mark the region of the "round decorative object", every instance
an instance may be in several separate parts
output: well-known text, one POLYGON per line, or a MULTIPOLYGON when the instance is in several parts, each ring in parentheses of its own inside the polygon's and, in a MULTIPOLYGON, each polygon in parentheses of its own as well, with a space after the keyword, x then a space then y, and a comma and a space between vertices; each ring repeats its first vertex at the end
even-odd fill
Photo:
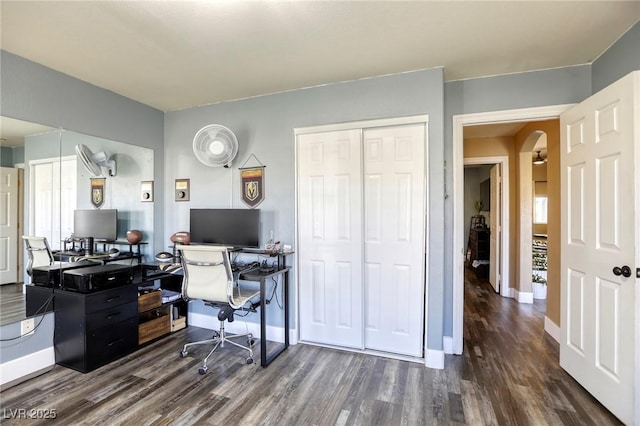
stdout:
POLYGON ((138 230, 131 230, 127 231, 126 236, 127 241, 131 244, 138 244, 142 239, 142 232, 138 230))
POLYGON ((185 244, 186 245, 190 244, 190 233, 185 231, 180 231, 171 235, 170 240, 173 243, 185 244))
POLYGON ((196 157, 203 164, 210 167, 228 166, 238 153, 238 142, 234 133, 226 127, 221 125, 213 124, 204 127, 197 132, 193 141, 193 150, 196 157))

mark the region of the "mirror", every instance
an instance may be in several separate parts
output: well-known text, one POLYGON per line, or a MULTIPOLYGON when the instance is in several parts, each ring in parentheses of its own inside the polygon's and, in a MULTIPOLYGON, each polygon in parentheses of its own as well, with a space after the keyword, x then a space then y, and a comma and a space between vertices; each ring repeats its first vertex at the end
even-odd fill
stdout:
MULTIPOLYGON (((153 239, 154 202, 142 201, 141 185, 154 179, 154 154, 152 149, 95 137, 71 131, 56 129, 0 116, 2 125, 0 129, 2 141, 2 167, 10 167, 23 164, 23 175, 18 204, 21 208, 19 215, 18 247, 11 247, 18 261, 17 284, 9 283, 0 286, 0 326, 25 319, 23 283, 31 281, 25 270, 28 260, 20 235, 46 236, 52 250, 65 250, 65 242, 73 233, 74 210, 79 209, 94 210, 96 204, 102 209, 117 209, 117 244, 97 245, 96 250, 101 251, 116 248, 125 253, 129 251, 126 236, 127 231, 135 229, 142 231, 144 244, 138 246, 143 259, 152 259, 153 239), (112 172, 102 167, 102 179, 92 181, 93 176, 77 156, 76 145, 84 145, 95 153, 104 152, 116 166, 112 172), (95 192, 91 185, 100 184, 101 202, 95 204, 95 192)), ((125 258, 116 262, 135 265, 137 261, 125 258)))

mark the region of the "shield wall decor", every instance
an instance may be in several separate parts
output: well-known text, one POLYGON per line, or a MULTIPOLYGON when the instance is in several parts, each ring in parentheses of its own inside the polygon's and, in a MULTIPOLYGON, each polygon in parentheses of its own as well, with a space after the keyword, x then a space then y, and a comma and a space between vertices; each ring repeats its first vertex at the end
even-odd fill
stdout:
POLYGON ((264 166, 259 167, 241 169, 242 195, 242 201, 251 208, 254 208, 260 204, 264 199, 264 166))
POLYGON ((91 178, 91 201, 93 205, 97 208, 99 208, 103 205, 104 201, 104 196, 105 178, 91 178))

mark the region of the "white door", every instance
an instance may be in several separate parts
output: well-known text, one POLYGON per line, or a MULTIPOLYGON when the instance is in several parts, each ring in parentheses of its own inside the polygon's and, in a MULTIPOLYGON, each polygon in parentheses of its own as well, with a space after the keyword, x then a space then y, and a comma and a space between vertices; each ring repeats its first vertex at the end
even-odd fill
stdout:
POLYGON ((30 222, 29 235, 47 237, 50 247, 54 250, 61 249, 61 240, 70 236, 73 231, 73 216, 77 203, 77 161, 75 156, 61 158, 38 160, 30 162, 30 222))
POLYGON ((14 283, 18 281, 17 267, 18 235, 18 174, 16 168, 0 167, 0 284, 14 283))
POLYGON ((496 164, 491 168, 490 175, 490 204, 491 208, 490 213, 490 252, 489 275, 489 281, 497 293, 500 292, 501 248, 500 244, 501 238, 501 230, 500 226, 501 222, 501 177, 500 164, 496 164))
POLYGON ((638 318, 636 299, 637 278, 635 269, 640 266, 640 214, 639 203, 640 137, 640 73, 635 71, 561 115, 562 246, 561 251, 561 328, 560 365, 625 424, 637 424, 640 420, 634 383, 638 376, 636 369, 636 349, 638 318), (616 267, 630 267, 630 277, 624 277, 616 267))
POLYGON ((362 274, 362 172, 361 167, 360 130, 346 130, 333 132, 299 135, 297 140, 298 170, 298 238, 300 309, 300 339, 307 341, 363 349, 362 274))
POLYGON ((364 266, 365 310, 365 348, 419 357, 422 353, 425 249, 425 201, 426 197, 425 174, 425 124, 410 125, 365 129, 363 133, 364 151, 364 266))

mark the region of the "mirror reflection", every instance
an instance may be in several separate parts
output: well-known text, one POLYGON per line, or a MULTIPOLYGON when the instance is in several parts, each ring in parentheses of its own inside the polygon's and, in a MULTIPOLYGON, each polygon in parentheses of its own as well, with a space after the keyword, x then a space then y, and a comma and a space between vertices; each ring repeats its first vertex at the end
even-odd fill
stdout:
POLYGON ((119 263, 135 265, 149 256, 153 248, 153 202, 143 198, 141 188, 153 180, 153 150, 132 145, 64 130, 53 129, 2 117, 2 161, 3 183, 5 174, 15 174, 20 183, 15 195, 15 209, 12 205, 7 211, 16 211, 15 229, 9 230, 18 236, 8 246, 7 253, 0 262, 3 272, 0 290, 0 325, 18 321, 31 314, 32 308, 25 310, 24 283, 30 283, 33 278, 27 273, 29 254, 22 235, 45 238, 56 262, 89 261, 100 263, 119 263), (128 233, 139 238, 127 240, 127 233, 133 229, 141 233, 128 233), (82 235, 76 235, 76 227, 80 227, 82 235), (22 130, 9 131, 22 126, 22 130), (23 134, 16 138, 15 132, 23 134))

